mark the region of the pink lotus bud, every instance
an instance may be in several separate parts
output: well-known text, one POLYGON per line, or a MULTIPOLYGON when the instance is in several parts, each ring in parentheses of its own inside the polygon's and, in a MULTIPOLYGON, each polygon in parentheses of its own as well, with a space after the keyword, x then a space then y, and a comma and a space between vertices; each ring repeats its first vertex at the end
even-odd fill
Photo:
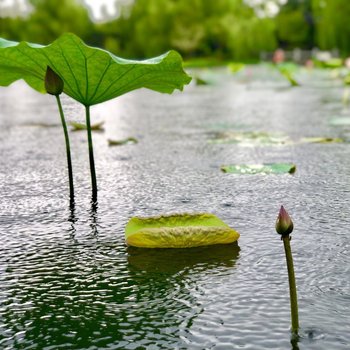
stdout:
POLYGON ((48 65, 47 68, 45 78, 45 86, 46 92, 52 95, 58 95, 62 93, 64 87, 64 83, 60 76, 53 71, 48 65))
POLYGON ((289 215, 282 205, 281 207, 277 218, 275 228, 276 226, 276 231, 283 236, 286 236, 293 232, 293 223, 289 215))

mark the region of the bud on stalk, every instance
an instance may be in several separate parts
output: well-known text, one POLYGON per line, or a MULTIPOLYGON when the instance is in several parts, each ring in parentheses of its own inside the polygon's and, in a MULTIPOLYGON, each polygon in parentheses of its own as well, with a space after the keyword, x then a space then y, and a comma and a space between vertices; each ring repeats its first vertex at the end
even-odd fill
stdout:
POLYGON ((276 231, 281 235, 282 235, 281 239, 283 240, 286 258, 288 272, 290 295, 291 316, 292 330, 293 334, 298 334, 299 325, 298 314, 297 292, 295 278, 294 268, 289 236, 293 229, 293 223, 290 217, 282 205, 281 207, 276 222, 276 231))
POLYGON ((48 65, 47 68, 45 78, 45 88, 47 93, 53 95, 57 96, 63 92, 64 84, 64 83, 60 76, 53 71, 48 65))

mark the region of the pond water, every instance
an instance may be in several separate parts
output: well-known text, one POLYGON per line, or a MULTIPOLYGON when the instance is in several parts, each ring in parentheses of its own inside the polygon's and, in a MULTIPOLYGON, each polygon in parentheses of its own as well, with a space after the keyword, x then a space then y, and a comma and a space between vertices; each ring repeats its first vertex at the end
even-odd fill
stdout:
MULTIPOLYGON (((36 93, 21 82, 0 90, 0 240, 0 349, 296 349, 350 349, 350 145, 346 143, 287 143, 283 145, 246 145, 209 142, 215 134, 225 131, 258 131, 283 133, 293 141, 306 137, 348 137, 350 126, 330 125, 331 117, 350 117, 350 111, 341 104, 342 84, 326 71, 300 71, 297 75, 302 87, 290 88, 284 78, 264 67, 249 67, 235 76, 223 69, 193 72, 213 82, 206 86, 189 85, 184 91, 168 96, 145 90, 139 90, 92 109, 92 122, 105 121, 105 132, 93 133, 99 190, 97 206, 90 203, 90 182, 86 136, 84 132, 70 133, 71 140, 76 196, 75 208, 70 208, 69 204, 64 141, 54 98, 36 93), (135 215, 147 216, 185 211, 214 213, 242 234, 238 244, 182 250, 145 250, 127 247, 124 242, 124 228, 129 218, 135 215), (295 228, 291 242, 297 281, 301 330, 299 339, 291 341, 288 282, 283 245, 273 226, 282 203, 293 218, 295 228), (249 164, 292 161, 298 167, 294 175, 243 175, 225 174, 219 170, 223 164, 249 164), (107 140, 137 137, 137 144, 109 148, 107 140)), ((83 109, 66 97, 63 102, 69 121, 84 122, 83 109)))

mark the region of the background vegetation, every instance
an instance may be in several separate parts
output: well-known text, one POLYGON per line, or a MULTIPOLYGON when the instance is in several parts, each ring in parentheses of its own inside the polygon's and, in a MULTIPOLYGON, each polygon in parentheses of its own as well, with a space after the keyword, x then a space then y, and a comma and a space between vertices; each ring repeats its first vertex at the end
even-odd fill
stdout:
POLYGON ((261 51, 272 51, 279 47, 287 49, 299 48, 310 49, 316 46, 324 50, 338 49, 342 56, 350 55, 350 0, 344 0, 245 0, 153 0, 115 1, 119 16, 102 23, 95 22, 90 18, 88 8, 76 0, 27 0, 32 9, 29 14, 15 17, 2 13, 0 0, 0 36, 12 40, 24 40, 46 44, 57 38, 61 33, 69 31, 78 35, 91 45, 104 47, 118 55, 130 58, 143 58, 158 55, 172 48, 177 49, 186 58, 209 56, 220 59, 232 59, 241 60, 258 58, 261 51), (279 11, 273 14, 269 10, 272 4, 279 11))

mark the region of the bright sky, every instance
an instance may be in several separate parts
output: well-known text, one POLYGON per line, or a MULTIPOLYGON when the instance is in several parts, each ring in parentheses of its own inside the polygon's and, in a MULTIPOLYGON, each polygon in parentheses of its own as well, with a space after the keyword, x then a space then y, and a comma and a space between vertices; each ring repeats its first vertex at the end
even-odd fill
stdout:
POLYGON ((116 10, 115 6, 116 0, 83 0, 88 6, 92 11, 92 14, 95 20, 100 20, 102 19, 101 12, 101 8, 104 6, 106 10, 108 15, 112 16, 116 14, 116 10))

